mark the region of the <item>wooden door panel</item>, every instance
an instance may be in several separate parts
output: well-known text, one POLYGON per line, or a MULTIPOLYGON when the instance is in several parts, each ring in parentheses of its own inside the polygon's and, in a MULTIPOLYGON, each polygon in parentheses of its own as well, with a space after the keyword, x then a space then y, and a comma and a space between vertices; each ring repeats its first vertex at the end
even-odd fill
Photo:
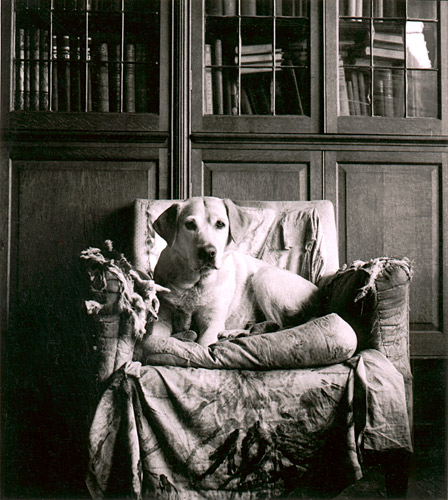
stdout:
POLYGON ((273 164, 269 163, 262 164, 258 163, 221 163, 205 162, 203 166, 204 194, 226 198, 245 200, 270 200, 274 201, 289 200, 309 200, 309 171, 310 167, 309 163, 284 164, 280 163, 273 164))
MULTIPOLYGON (((407 257, 413 262, 414 274, 411 290, 410 320, 413 331, 440 333, 443 329, 443 302, 442 273, 443 269, 442 242, 442 163, 374 163, 335 161, 334 181, 338 216, 340 256, 342 262, 350 263, 357 259, 366 260, 380 256, 407 257)), ((444 345, 436 346, 437 342, 428 338, 428 342, 433 346, 427 349, 428 354, 432 349, 443 351, 444 345)), ((425 336, 420 336, 419 341, 425 350, 422 340, 425 336)))

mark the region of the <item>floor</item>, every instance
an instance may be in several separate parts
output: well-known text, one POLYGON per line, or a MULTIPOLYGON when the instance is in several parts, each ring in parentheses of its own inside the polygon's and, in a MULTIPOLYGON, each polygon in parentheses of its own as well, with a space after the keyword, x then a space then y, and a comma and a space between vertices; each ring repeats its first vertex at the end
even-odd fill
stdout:
MULTIPOLYGON (((446 403, 446 360, 415 360, 413 364, 414 384, 414 454, 409 483, 407 498, 414 500, 426 499, 431 500, 444 500, 448 498, 447 492, 446 403)), ((336 498, 340 500, 369 499, 371 500, 386 498, 386 492, 382 473, 378 467, 372 467, 367 470, 363 479, 345 490, 336 498)))

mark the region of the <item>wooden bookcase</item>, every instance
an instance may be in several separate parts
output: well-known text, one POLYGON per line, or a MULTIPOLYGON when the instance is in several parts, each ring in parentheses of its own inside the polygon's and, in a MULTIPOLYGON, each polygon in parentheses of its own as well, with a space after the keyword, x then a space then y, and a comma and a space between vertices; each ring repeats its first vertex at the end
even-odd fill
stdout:
POLYGON ((134 198, 181 198, 193 195, 212 195, 240 199, 330 199, 335 205, 339 234, 341 265, 354 259, 368 259, 384 255, 409 257, 415 262, 410 315, 412 331, 411 352, 414 358, 446 357, 448 309, 448 2, 427 0, 9 0, 1 3, 2 35, 1 82, 3 138, 0 169, 1 208, 7 215, 0 223, 0 243, 4 251, 0 263, 3 340, 2 377, 11 381, 3 395, 14 428, 4 432, 8 466, 1 479, 10 497, 83 497, 82 468, 89 417, 84 394, 92 393, 82 303, 77 264, 80 250, 111 237, 126 253, 132 226, 129 208, 134 198), (348 81, 360 96, 343 102, 348 81), (133 81, 135 109, 129 93, 133 81), (76 465, 67 472, 66 461, 76 465))

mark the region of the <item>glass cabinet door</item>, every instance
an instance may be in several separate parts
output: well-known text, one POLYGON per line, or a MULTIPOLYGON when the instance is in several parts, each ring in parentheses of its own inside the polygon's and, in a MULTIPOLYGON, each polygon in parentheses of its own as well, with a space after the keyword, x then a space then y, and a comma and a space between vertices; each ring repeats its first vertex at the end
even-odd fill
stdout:
MULTIPOLYGON (((356 118, 383 118, 392 119, 407 119, 409 126, 412 118, 425 119, 428 130, 437 125, 441 118, 441 102, 440 23, 439 2, 430 0, 339 0, 337 65, 338 69, 337 112, 338 117, 349 117, 357 124, 356 118)), ((387 128, 386 120, 369 121, 364 120, 367 127, 383 126, 387 128)), ((419 121, 425 128, 425 120, 419 121)), ((411 130, 417 124, 413 123, 411 130)))
POLYGON ((108 119, 114 128, 121 128, 119 121, 127 120, 126 127, 132 128, 132 116, 146 115, 146 128, 158 128, 160 100, 169 94, 168 85, 161 85, 167 78, 168 68, 162 68, 168 51, 167 30, 169 2, 157 0, 18 0, 12 2, 11 73, 11 109, 18 123, 28 120, 29 112, 36 112, 36 125, 45 128, 56 123, 65 128, 71 128, 70 118, 75 112, 86 116, 80 119, 85 125, 87 117, 97 128, 100 119, 95 114, 108 114, 108 119))
POLYGON ((197 96, 204 124, 210 124, 212 128, 223 129, 235 127, 241 129, 260 131, 267 127, 276 132, 276 121, 279 132, 284 126, 293 128, 297 132, 310 130, 317 111, 318 84, 313 88, 311 82, 317 82, 315 68, 318 57, 319 31, 316 22, 320 3, 307 0, 207 0, 201 13, 197 7, 194 11, 193 21, 200 31, 194 38, 193 67, 198 69, 201 78, 193 71, 194 85, 202 89, 202 94, 197 96))

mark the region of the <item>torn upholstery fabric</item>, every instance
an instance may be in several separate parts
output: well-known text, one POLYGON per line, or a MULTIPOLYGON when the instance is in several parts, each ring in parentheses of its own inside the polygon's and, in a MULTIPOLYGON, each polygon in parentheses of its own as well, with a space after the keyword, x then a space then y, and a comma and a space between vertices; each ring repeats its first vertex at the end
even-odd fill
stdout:
POLYGON ((304 495, 333 495, 362 476, 358 452, 361 445, 369 449, 382 450, 398 448, 411 449, 402 376, 379 351, 366 350, 346 363, 325 367, 308 369, 259 371, 140 366, 134 362, 115 373, 98 406, 90 432, 90 459, 87 483, 93 499, 107 498, 108 484, 120 475, 134 498, 180 499, 240 499, 271 498, 287 494, 299 499, 304 495), (115 464, 117 449, 125 450, 127 460, 115 464))

